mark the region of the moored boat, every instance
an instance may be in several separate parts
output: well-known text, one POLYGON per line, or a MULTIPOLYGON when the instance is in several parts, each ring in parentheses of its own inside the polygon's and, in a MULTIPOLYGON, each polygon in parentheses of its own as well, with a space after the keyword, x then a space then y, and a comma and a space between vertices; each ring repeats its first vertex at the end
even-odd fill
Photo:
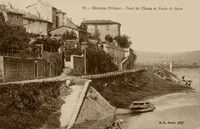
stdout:
POLYGON ((155 106, 151 103, 147 101, 133 101, 130 106, 129 108, 134 112, 136 113, 140 113, 149 112, 155 110, 155 106))

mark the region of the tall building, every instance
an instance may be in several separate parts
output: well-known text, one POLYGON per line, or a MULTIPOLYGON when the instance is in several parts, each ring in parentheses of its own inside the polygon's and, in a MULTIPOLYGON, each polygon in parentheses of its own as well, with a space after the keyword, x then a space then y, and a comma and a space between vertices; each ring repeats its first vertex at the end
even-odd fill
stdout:
POLYGON ((61 10, 56 10, 56 15, 57 19, 56 17, 56 24, 57 22, 56 27, 65 26, 66 24, 66 13, 61 10))
POLYGON ((56 28, 57 26, 56 27, 57 23, 57 17, 56 13, 57 9, 54 7, 52 7, 52 28, 56 28))
POLYGON ((114 37, 120 35, 120 29, 121 25, 120 23, 109 20, 84 20, 82 23, 87 25, 87 29, 89 30, 86 30, 90 33, 94 33, 97 29, 98 30, 100 34, 100 38, 102 42, 105 42, 105 37, 106 35, 110 35, 114 37))

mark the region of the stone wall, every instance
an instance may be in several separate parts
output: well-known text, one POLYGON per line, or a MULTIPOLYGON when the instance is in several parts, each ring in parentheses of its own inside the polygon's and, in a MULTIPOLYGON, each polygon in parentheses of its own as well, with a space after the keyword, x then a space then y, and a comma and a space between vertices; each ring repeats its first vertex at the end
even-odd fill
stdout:
POLYGON ((80 111, 75 123, 72 129, 103 129, 105 128, 109 125, 111 125, 115 118, 115 108, 110 105, 94 88, 90 87, 90 88, 87 93, 87 94, 83 103, 80 111))
POLYGON ((4 57, 3 61, 4 69, 4 80, 5 82, 14 81, 26 80, 38 78, 44 78, 45 74, 44 69, 44 60, 38 59, 26 59, 22 58, 8 57, 4 57), (35 73, 36 71, 34 66, 36 61, 38 65, 38 68, 37 73, 35 73), (37 74, 37 76, 34 75, 37 74))
POLYGON ((63 61, 62 54, 52 53, 50 53, 50 54, 45 57, 44 56, 46 64, 45 65, 45 76, 48 77, 52 77, 59 76, 61 73, 64 66, 63 61))

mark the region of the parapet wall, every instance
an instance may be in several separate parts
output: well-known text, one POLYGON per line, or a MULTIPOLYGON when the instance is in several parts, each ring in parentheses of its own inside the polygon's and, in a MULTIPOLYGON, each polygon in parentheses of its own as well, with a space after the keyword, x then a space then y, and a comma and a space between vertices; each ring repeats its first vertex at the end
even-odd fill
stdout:
POLYGON ((84 100, 83 104, 79 113, 76 121, 75 124, 72 129, 103 129, 112 124, 115 118, 115 108, 110 105, 93 87, 90 87, 84 100))

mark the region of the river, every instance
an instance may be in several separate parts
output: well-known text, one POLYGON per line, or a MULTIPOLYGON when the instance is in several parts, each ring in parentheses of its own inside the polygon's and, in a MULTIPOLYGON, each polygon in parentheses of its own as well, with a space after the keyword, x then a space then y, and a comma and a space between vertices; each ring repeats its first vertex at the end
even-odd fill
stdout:
POLYGON ((118 119, 122 119, 125 121, 121 124, 122 129, 200 129, 200 69, 195 68, 197 69, 175 69, 174 72, 177 76, 181 78, 183 76, 188 76, 193 80, 192 87, 196 89, 196 92, 182 93, 177 93, 163 96, 155 98, 151 100, 150 101, 156 106, 156 110, 152 111, 154 112, 145 113, 137 115, 129 114, 131 115, 118 115, 117 117, 118 119))

